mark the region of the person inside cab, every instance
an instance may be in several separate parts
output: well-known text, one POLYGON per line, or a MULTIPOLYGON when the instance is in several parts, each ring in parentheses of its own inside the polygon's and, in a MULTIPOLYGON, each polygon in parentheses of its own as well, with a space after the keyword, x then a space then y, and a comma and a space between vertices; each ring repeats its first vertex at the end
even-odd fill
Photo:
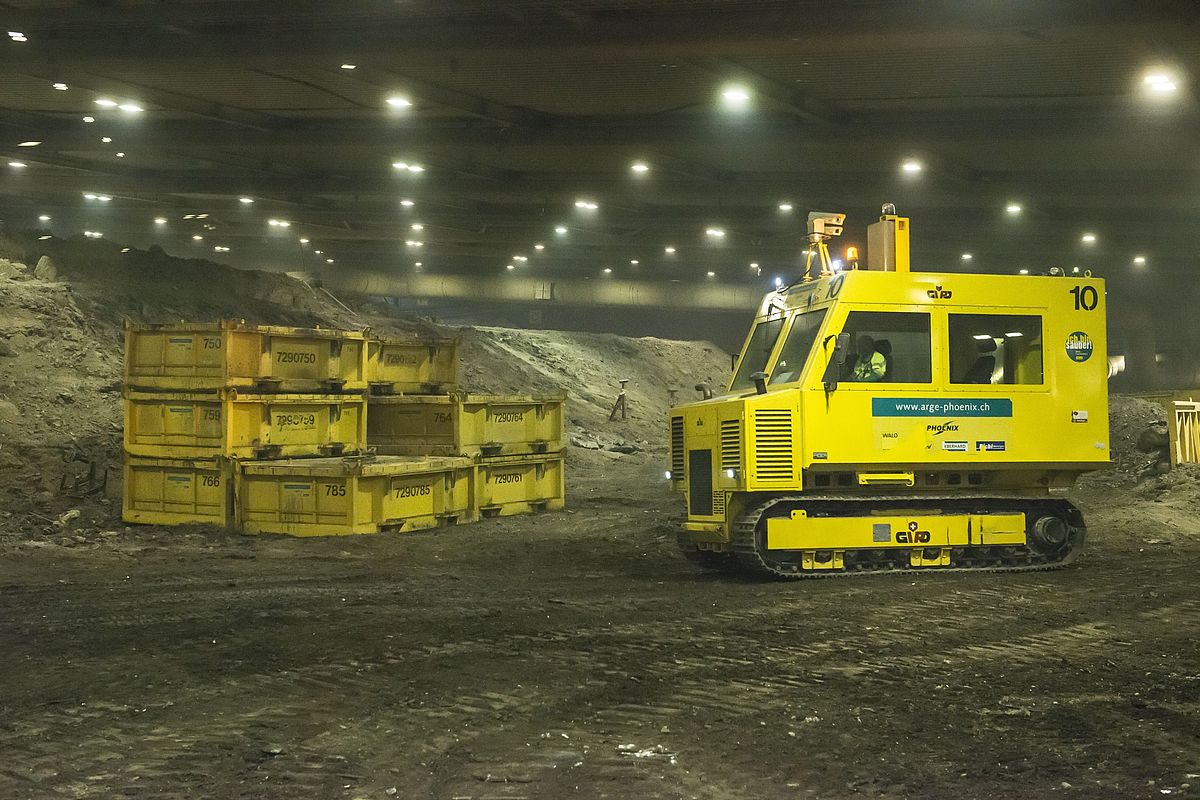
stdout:
POLYGON ((877 350, 876 344, 872 337, 866 334, 859 334, 856 343, 857 358, 854 363, 851 376, 851 380, 859 382, 877 382, 883 380, 887 371, 887 361, 884 355, 877 350))

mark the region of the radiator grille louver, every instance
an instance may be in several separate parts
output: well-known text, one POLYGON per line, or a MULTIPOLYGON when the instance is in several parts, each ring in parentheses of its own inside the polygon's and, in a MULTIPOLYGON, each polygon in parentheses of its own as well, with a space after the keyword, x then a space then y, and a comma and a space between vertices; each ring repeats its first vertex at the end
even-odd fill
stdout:
POLYGON ((671 417, 671 471, 674 476, 682 478, 684 474, 685 464, 684 437, 684 419, 680 417, 671 417))
POLYGON ((794 480, 793 457, 792 420, 790 409, 760 409, 755 412, 754 417, 755 452, 757 468, 756 478, 760 481, 789 481, 794 480))
POLYGON ((725 470, 731 469, 740 470, 741 466, 740 450, 741 442, 741 425, 740 420, 722 420, 720 424, 720 469, 725 470))

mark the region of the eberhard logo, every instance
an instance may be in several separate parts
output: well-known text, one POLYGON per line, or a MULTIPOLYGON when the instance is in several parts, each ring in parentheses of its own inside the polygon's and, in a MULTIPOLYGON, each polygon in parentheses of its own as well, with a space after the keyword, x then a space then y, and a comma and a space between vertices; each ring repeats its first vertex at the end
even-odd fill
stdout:
POLYGON ((936 436, 948 432, 955 432, 959 430, 959 424, 955 421, 951 420, 943 423, 929 424, 926 427, 926 431, 931 433, 936 436))
POLYGON ((940 284, 935 286, 935 288, 931 290, 927 290, 927 294, 930 299, 952 299, 952 290, 944 290, 940 284))

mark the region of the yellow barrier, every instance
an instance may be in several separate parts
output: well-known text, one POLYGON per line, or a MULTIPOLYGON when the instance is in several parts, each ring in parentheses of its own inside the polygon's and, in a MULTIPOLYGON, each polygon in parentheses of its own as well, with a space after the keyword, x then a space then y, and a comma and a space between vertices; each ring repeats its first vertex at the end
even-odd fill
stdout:
POLYGON ((305 459, 240 463, 235 501, 239 528, 246 534, 276 533, 297 536, 327 536, 417 530, 476 520, 472 505, 475 474, 467 458, 379 458, 361 459, 305 459))
POLYGON ((440 338, 427 338, 417 340, 369 339, 367 349, 367 361, 368 377, 372 394, 436 394, 456 391, 458 386, 458 339, 440 338))
POLYGON ((381 454, 410 455, 460 455, 474 457, 488 457, 559 452, 565 447, 564 409, 565 395, 542 396, 453 394, 446 396, 371 397, 369 406, 367 443, 381 454))
POLYGON ((476 466, 476 507, 481 516, 489 517, 531 513, 564 508, 565 499, 565 460, 562 452, 551 454, 504 457, 479 461, 476 466))
POLYGON ((1171 452, 1173 465, 1188 463, 1200 463, 1200 402, 1190 401, 1176 401, 1171 405, 1173 418, 1170 430, 1171 452))
POLYGON ((126 455, 124 461, 122 520, 131 523, 173 525, 198 523, 229 527, 233 523, 232 504, 233 493, 232 464, 221 459, 190 460, 138 458, 126 455))
POLYGON ((130 387, 184 391, 236 387, 275 391, 364 391, 366 387, 366 340, 364 332, 249 325, 241 322, 225 321, 217 323, 125 324, 125 384, 130 387))
POLYGON ((346 454, 362 451, 366 442, 366 403, 362 395, 244 394, 232 389, 207 393, 125 392, 125 450, 132 455, 163 458, 204 458, 218 456, 245 458, 346 454))

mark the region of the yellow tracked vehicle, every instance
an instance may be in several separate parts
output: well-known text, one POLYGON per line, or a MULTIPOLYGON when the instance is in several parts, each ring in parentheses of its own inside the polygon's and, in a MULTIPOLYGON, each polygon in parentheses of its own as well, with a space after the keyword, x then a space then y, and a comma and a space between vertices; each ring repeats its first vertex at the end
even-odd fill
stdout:
POLYGON ((814 213, 809 219, 810 258, 803 280, 769 293, 763 300, 723 394, 670 409, 670 482, 685 498, 688 516, 679 535, 679 548, 690 560, 714 569, 737 567, 781 578, 819 577, 887 570, 1047 569, 1067 564, 1077 555, 1086 535, 1081 512, 1062 496, 1080 473, 1105 467, 1109 460, 1104 283, 1088 275, 1017 276, 910 272, 907 218, 884 213, 868 230, 868 264, 833 270, 826 241, 840 232, 844 215, 814 213), (811 277, 814 257, 820 259, 819 275, 811 277))

